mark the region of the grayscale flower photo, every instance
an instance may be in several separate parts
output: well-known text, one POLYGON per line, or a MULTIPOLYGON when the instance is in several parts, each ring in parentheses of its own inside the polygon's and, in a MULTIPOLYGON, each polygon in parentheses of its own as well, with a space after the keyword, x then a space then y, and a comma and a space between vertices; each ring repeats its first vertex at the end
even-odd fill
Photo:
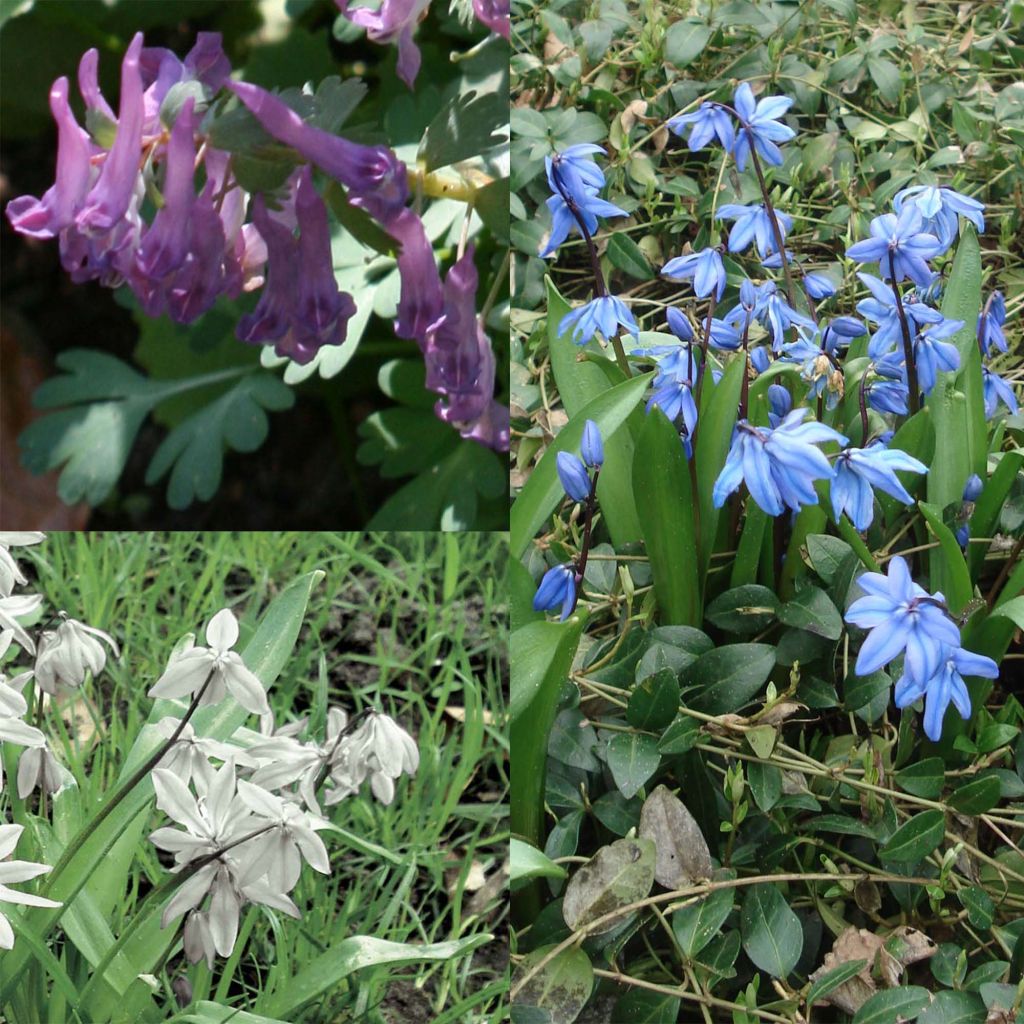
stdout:
POLYGON ((496 1022, 504 1019, 508 982, 506 919, 508 745, 503 733, 508 677, 508 606, 503 595, 507 545, 501 535, 406 533, 0 533, 0 1021, 4 1024, 228 1024, 496 1022))

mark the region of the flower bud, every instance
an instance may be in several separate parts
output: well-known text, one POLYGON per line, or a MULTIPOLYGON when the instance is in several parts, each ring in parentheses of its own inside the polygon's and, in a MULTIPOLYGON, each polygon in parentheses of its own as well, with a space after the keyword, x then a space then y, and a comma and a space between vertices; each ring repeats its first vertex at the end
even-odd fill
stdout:
POLYGON ((568 452, 559 452, 556 459, 557 472, 565 491, 569 497, 578 502, 586 501, 589 497, 591 488, 591 483, 589 475, 584 465, 578 457, 568 452))
POLYGON ((595 422, 589 419, 585 422, 581 447, 581 453, 585 464, 589 467, 600 467, 603 463, 603 443, 600 431, 595 422))
POLYGON ((963 500, 969 502, 975 502, 980 496, 982 492, 984 484, 980 477, 976 474, 972 474, 967 480, 963 492, 963 500))

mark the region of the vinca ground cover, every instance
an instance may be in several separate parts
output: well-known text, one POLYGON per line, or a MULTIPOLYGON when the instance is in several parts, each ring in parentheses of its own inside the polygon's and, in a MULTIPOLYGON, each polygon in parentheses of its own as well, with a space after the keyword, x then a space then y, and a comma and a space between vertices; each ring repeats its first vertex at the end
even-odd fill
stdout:
POLYGON ((358 534, 4 534, 0 535, 0 613, 3 653, 0 711, 3 768, 0 882, 0 1016, 11 1024, 172 1020, 198 1022, 499 1021, 506 1014, 507 947, 501 936, 505 917, 507 742, 501 730, 507 662, 504 542, 488 535, 358 534), (111 808, 140 763, 144 773, 111 808), (146 757, 164 751, 151 774, 146 757))
POLYGON ((1024 105, 1021 4, 765 3, 625 4, 513 4, 513 502, 512 507, 513 1021, 717 1021, 1013 1021, 1024 999, 1024 754, 1020 635, 1024 588, 1020 412, 1024 105))

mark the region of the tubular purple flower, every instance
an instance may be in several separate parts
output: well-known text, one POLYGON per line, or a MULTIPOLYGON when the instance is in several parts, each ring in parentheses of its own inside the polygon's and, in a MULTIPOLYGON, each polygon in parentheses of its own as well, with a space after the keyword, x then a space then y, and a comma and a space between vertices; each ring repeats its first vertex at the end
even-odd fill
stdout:
POLYGON ((68 103, 69 84, 67 77, 60 77, 50 90, 50 107, 58 128, 58 145, 55 184, 39 199, 29 196, 21 196, 8 203, 6 213, 13 228, 20 233, 34 238, 54 238, 73 221, 76 211, 89 188, 92 172, 90 164, 90 146, 88 134, 80 128, 68 103))
POLYGON ((195 151, 193 117, 194 99, 189 98, 180 112, 171 133, 167 149, 164 205, 159 209, 136 254, 136 265, 141 274, 149 278, 161 278, 179 267, 187 255, 192 211, 195 202, 194 183, 194 169, 195 151))
POLYGON ((398 49, 397 75, 412 89, 421 63, 420 52, 413 39, 414 32, 429 3, 429 0, 383 0, 378 10, 361 7, 351 8, 347 0, 336 0, 339 9, 344 17, 367 30, 367 36, 372 42, 383 43, 396 42, 398 49))
POLYGON ((475 303, 478 277, 474 261, 474 248, 470 246, 448 273, 444 285, 444 313, 427 332, 424 353, 426 365, 426 387, 444 396, 448 403, 439 403, 438 414, 442 420, 455 424, 467 424, 481 417, 492 400, 495 368, 490 343, 477 317, 475 303))
POLYGON ((444 309, 444 294, 432 247, 420 217, 410 209, 403 209, 387 226, 388 233, 399 242, 401 249, 397 262, 401 280, 401 293, 394 330, 399 337, 414 340, 423 348, 428 330, 442 316, 444 309))
POLYGON ((475 17, 489 29, 507 40, 510 38, 510 0, 473 0, 473 9, 475 17))
POLYGON ((98 65, 99 55, 97 49, 92 48, 83 54, 79 64, 78 75, 79 89, 88 109, 96 110, 112 122, 116 121, 115 114, 103 96, 98 84, 98 65))
POLYGON ((142 143, 143 115, 143 88, 139 62, 144 36, 139 32, 134 36, 122 62, 120 103, 116 137, 97 180, 76 217, 78 226, 85 231, 96 232, 111 231, 127 213, 140 177, 139 159, 142 143))
POLYGON ((298 151, 301 156, 315 164, 346 187, 351 203, 363 208, 387 227, 387 222, 400 214, 408 196, 406 167, 389 148, 382 146, 364 146, 326 132, 307 123, 280 99, 258 86, 249 83, 228 81, 226 85, 254 115, 263 127, 275 138, 298 151))

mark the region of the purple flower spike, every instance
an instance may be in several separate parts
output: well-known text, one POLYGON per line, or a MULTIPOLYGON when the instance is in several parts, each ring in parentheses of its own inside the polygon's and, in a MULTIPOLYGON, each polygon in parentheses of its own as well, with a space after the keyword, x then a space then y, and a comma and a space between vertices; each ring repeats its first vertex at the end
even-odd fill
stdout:
POLYGON ((100 91, 98 83, 98 65, 99 55, 97 49, 93 48, 84 53, 79 63, 78 76, 79 89, 88 109, 96 110, 112 122, 116 120, 114 113, 100 91))
POLYGON ((399 215, 408 196, 406 167, 389 148, 382 146, 369 147, 357 144, 308 124, 281 100, 260 87, 249 83, 228 81, 227 85, 274 138, 295 149, 305 158, 342 183, 349 191, 352 203, 363 208, 381 222, 386 222, 399 215))
POLYGON ((198 32, 195 44, 184 60, 184 65, 190 76, 200 81, 214 93, 220 90, 230 76, 231 70, 230 62, 223 51, 221 34, 214 32, 198 32))
POLYGON ((477 19, 489 29, 507 40, 510 38, 510 0, 473 0, 473 10, 477 19))
POLYGON ((100 174, 77 217, 79 228, 93 232, 110 231, 123 219, 131 203, 140 175, 139 166, 144 112, 143 103, 143 89, 139 63, 143 40, 142 33, 136 33, 125 55, 122 65, 120 102, 117 134, 100 174))
POLYGON ((55 82, 50 93, 50 106, 58 127, 57 167, 55 184, 40 199, 30 196, 20 196, 7 205, 6 214, 15 231, 36 238, 52 238, 73 221, 75 211, 89 188, 91 172, 90 161, 90 147, 88 136, 78 125, 68 103, 69 81, 64 76, 55 82))

